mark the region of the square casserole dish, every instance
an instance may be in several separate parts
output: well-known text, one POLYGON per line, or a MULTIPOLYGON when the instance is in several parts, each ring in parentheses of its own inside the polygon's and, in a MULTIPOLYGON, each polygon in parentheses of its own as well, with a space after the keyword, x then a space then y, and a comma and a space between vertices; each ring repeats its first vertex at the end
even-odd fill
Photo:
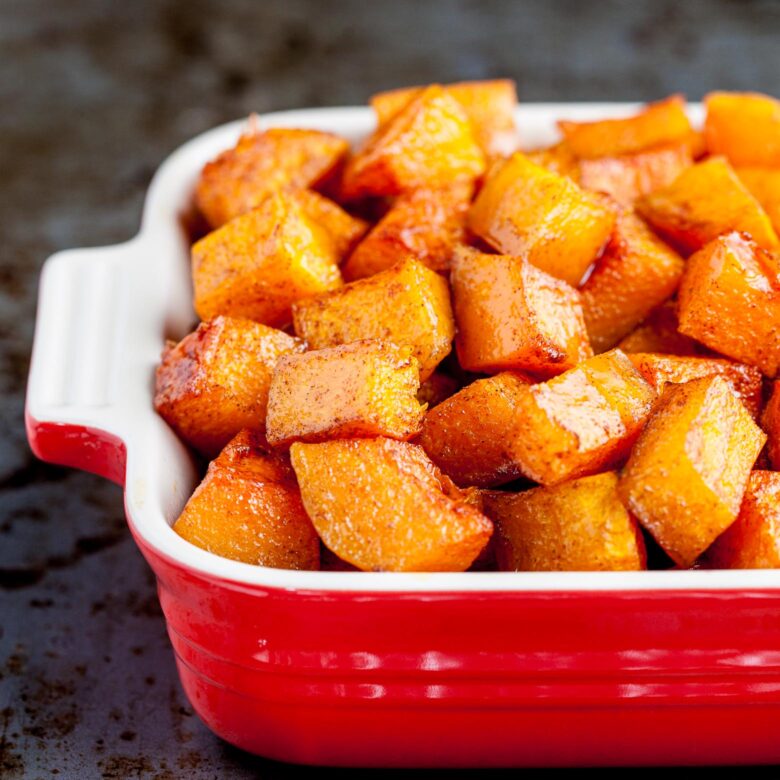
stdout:
MULTIPOLYGON (((160 167, 149 190, 139 236, 120 246, 65 251, 49 259, 43 270, 26 409, 28 440, 39 458, 96 472, 123 485, 129 529, 154 572, 183 687, 197 713, 216 734, 243 749, 278 760, 344 766, 477 766, 773 763, 780 761, 780 571, 666 571, 623 573, 401 573, 305 572, 269 569, 223 559, 188 544, 170 528, 197 481, 197 473, 188 451, 152 408, 154 372, 165 338, 180 338, 193 327, 188 237, 184 224, 201 166, 236 140, 244 123, 237 122, 209 131, 181 147, 160 167)), ((521 106, 517 114, 524 147, 553 142, 557 118, 588 119, 631 113, 637 106, 626 104, 541 104, 521 106)), ((262 117, 261 126, 317 127, 359 141, 375 122, 367 107, 283 112, 262 117)))

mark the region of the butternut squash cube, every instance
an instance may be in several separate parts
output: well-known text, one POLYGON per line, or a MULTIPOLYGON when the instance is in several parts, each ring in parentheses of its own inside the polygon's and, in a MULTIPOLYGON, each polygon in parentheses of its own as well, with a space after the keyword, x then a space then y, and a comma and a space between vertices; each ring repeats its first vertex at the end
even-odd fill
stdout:
MULTIPOLYGON (((475 139, 487 156, 506 155, 514 151, 517 143, 514 114, 517 104, 516 86, 513 80, 500 80, 460 82, 446 85, 443 90, 462 106, 470 122, 475 139)), ((410 87, 386 91, 372 96, 369 101, 377 116, 377 121, 380 126, 385 124, 422 92, 423 87, 410 87)))
POLYGON ((199 325, 196 331, 188 335, 178 344, 170 343, 164 351, 156 376, 155 408, 186 442, 205 455, 214 457, 243 427, 264 431, 269 388, 274 367, 283 354, 303 351, 304 345, 301 341, 285 333, 248 320, 218 317, 199 325))
POLYGON ((762 427, 768 437, 767 442, 767 455, 772 468, 780 472, 780 382, 775 380, 770 398, 765 407, 761 421, 762 427))
POLYGON ((474 180, 485 171, 485 158, 475 140, 470 123, 461 105, 446 93, 440 85, 432 85, 424 89, 391 119, 377 130, 364 146, 347 162, 341 184, 341 195, 346 201, 368 195, 387 196, 418 188, 439 188, 461 180, 474 180))
POLYGON ((737 569, 769 569, 780 568, 780 473, 756 470, 751 473, 738 517, 714 543, 707 554, 708 564, 716 568, 737 569))
POLYGON ((305 353, 287 355, 279 360, 272 379, 269 393, 266 432, 268 442, 274 446, 287 447, 294 441, 322 441, 327 439, 369 436, 383 436, 404 440, 419 432, 425 410, 417 401, 416 394, 419 388, 419 365, 409 346, 400 347, 388 342, 366 340, 305 353))
POLYGON ((660 396, 667 383, 679 384, 705 377, 717 375, 725 378, 755 420, 760 413, 762 400, 762 375, 760 370, 754 367, 724 359, 695 357, 687 357, 663 354, 634 353, 628 357, 642 375, 655 389, 660 396))
POLYGON ((414 355, 420 363, 420 380, 425 381, 450 350, 454 334, 454 324, 447 281, 415 259, 409 258, 374 276, 351 283, 339 290, 298 302, 293 308, 295 333, 305 340, 313 350, 365 339, 381 339, 412 347, 414 355))
POLYGON ((728 382, 722 376, 711 376, 681 384, 668 386, 638 439, 621 477, 619 492, 627 507, 653 536, 668 555, 680 566, 689 567, 736 518, 751 470, 766 439, 728 382))
POLYGON ((619 342, 618 348, 626 353, 651 352, 678 355, 696 355, 708 353, 708 350, 694 340, 680 333, 678 329, 679 325, 676 309, 676 302, 669 300, 652 311, 640 325, 619 342))
POLYGON ((456 344, 460 365, 468 371, 492 373, 508 369, 526 371, 545 377, 562 373, 593 354, 586 332, 579 292, 569 285, 538 269, 522 258, 506 255, 493 255, 462 247, 454 254, 451 278, 457 327, 456 344))
POLYGON ((678 295, 679 328, 682 333, 733 359, 760 368, 767 377, 774 377, 780 365, 780 261, 776 255, 765 252, 747 236, 737 233, 730 233, 714 240, 688 260, 678 295))
POLYGON ((296 442, 292 445, 291 456, 305 507, 325 545, 340 558, 365 571, 465 571, 489 542, 493 524, 455 488, 446 483, 419 446, 386 438, 337 440, 317 444, 296 442))
POLYGON ((616 215, 596 194, 585 192, 570 180, 534 164, 518 152, 493 171, 485 183, 470 210, 467 222, 469 229, 500 253, 525 256, 536 267, 574 286, 578 285, 586 271, 597 257, 610 236, 616 215))
POLYGON ((419 189, 401 195, 386 214, 352 253, 343 268, 345 278, 353 280, 369 276, 387 269, 403 258, 413 256, 435 271, 448 271, 454 246, 464 241, 466 214, 470 205, 473 188, 472 182, 462 182, 451 187, 435 190, 419 189))
POLYGON ((598 352, 611 348, 647 317, 649 313, 672 295, 678 287, 684 267, 683 259, 650 231, 643 221, 630 212, 623 212, 618 216, 614 232, 605 251, 581 289, 582 307, 588 334, 594 349, 598 352))
POLYGON ((736 230, 750 234, 757 243, 768 250, 778 247, 778 238, 766 213, 738 177, 725 158, 715 157, 696 164, 684 170, 669 186, 659 189, 637 201, 637 209, 646 220, 667 239, 687 253, 694 252, 723 233, 736 230))
POLYGON ((767 214, 776 233, 780 230, 780 170, 776 169, 756 168, 736 168, 735 171, 742 182, 760 204, 767 214))
POLYGON ((724 155, 736 166, 758 166, 775 167, 780 166, 780 101, 764 94, 745 92, 712 92, 705 97, 706 116, 704 128, 705 142, 710 153, 724 155))
POLYGON ((420 442, 428 455, 455 483, 463 487, 471 485, 489 487, 500 485, 522 476, 522 470, 513 449, 518 437, 522 436, 522 425, 514 411, 522 390, 530 383, 529 379, 517 373, 505 372, 489 378, 476 380, 429 411, 424 419, 420 442))
POLYGON ((625 118, 581 122, 559 121, 558 125, 567 144, 578 158, 587 159, 606 157, 634 153, 665 144, 672 144, 690 139, 692 128, 686 114, 686 101, 681 95, 674 95, 661 101, 648 104, 638 113, 625 118))
POLYGON ((305 188, 315 186, 329 176, 346 156, 349 147, 346 140, 332 134, 315 130, 271 128, 263 132, 248 132, 242 135, 235 147, 224 152, 204 167, 196 188, 196 203, 212 228, 217 228, 229 221, 256 208, 273 192, 288 188, 305 188))
POLYGON ((304 509, 293 471, 286 458, 266 451, 260 435, 245 430, 238 434, 210 465, 206 476, 191 497, 173 527, 174 531, 191 543, 217 555, 246 563, 277 568, 310 570, 319 568, 319 539, 304 509))
POLYGON ((636 522, 625 509, 617 494, 618 477, 613 471, 571 481, 552 487, 539 487, 519 493, 488 492, 483 495, 484 512, 494 521, 496 557, 499 569, 505 571, 624 571, 646 569, 646 553, 642 535, 636 522))

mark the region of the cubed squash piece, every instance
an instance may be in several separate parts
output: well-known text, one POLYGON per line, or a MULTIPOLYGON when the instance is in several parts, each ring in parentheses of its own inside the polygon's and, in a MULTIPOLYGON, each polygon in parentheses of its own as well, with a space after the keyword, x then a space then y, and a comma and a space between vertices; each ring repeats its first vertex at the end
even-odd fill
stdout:
POLYGON ((195 309, 201 319, 209 319, 220 314, 249 318, 279 328, 289 323, 293 302, 342 286, 342 280, 337 263, 339 258, 330 234, 311 219, 295 200, 282 194, 269 196, 260 207, 232 221, 198 241, 192 248, 192 267, 195 309))
POLYGON ((717 375, 725 378, 755 420, 760 412, 762 400, 762 375, 760 370, 755 367, 723 359, 647 353, 629 354, 629 358, 642 375, 655 389, 660 396, 666 383, 679 384, 705 377, 717 375))
POLYGON ((668 186, 657 190, 637 201, 637 209, 646 220, 667 239, 687 253, 694 252, 723 233, 735 230, 749 233, 757 243, 767 249, 777 248, 778 238, 765 211, 740 180, 725 158, 714 157, 687 168, 668 186))
POLYGON ((736 166, 758 166, 775 167, 780 166, 780 101, 764 94, 744 92, 714 92, 705 97, 706 116, 704 128, 705 142, 710 153, 724 155, 736 166))
POLYGON ((505 571, 628 571, 646 569, 646 553, 642 535, 636 522, 621 503, 617 493, 618 476, 613 471, 575 480, 551 487, 539 487, 519 493, 486 492, 483 496, 484 511, 494 521, 496 557, 499 569, 505 571))
POLYGON ((722 376, 712 376, 681 384, 668 386, 636 443, 621 478, 619 491, 627 507, 678 565, 688 568, 736 518, 751 470, 766 439, 728 382, 722 376))
POLYGON ((687 117, 685 99, 680 95, 674 95, 661 101, 648 104, 639 113, 623 118, 581 122, 562 120, 557 123, 567 144, 578 158, 587 159, 629 154, 661 145, 685 141, 691 137, 692 128, 687 117))
POLYGON ((546 378, 564 372, 593 354, 586 332, 579 292, 568 284, 540 270, 521 257, 487 254, 462 246, 455 252, 451 277, 457 332, 456 346, 460 365, 468 371, 493 373, 504 370, 527 371, 546 378))
POLYGON ((598 352, 611 348, 638 325, 658 306, 673 294, 678 287, 685 263, 677 253, 653 234, 643 221, 630 212, 618 214, 615 230, 605 251, 581 289, 582 306, 588 334, 594 349, 598 352))
POLYGON ((469 229, 498 251, 507 254, 525 256, 534 266, 576 287, 608 239, 615 221, 615 214, 596 194, 583 191, 573 181, 534 164, 522 154, 518 153, 492 171, 472 206, 468 218, 469 229))
POLYGON ((369 195, 383 196, 399 194, 406 190, 421 188, 438 188, 462 180, 473 180, 485 171, 485 158, 475 140, 470 123, 461 105, 444 91, 440 85, 432 85, 424 89, 391 119, 377 130, 364 146, 347 162, 341 184, 341 196, 347 200, 369 195))
POLYGON ((365 571, 465 571, 489 542, 493 523, 451 484, 447 484, 419 446, 384 438, 336 440, 322 443, 293 443, 291 456, 305 507, 325 545, 342 559, 365 571))
POLYGON ((579 165, 579 185, 585 189, 605 193, 624 206, 630 206, 640 197, 672 183, 682 171, 691 165, 693 161, 689 144, 685 141, 628 155, 605 157, 582 160, 579 165))
POLYGON ((425 409, 417 401, 416 394, 419 388, 419 364, 408 345, 400 347, 390 342, 366 340, 304 353, 287 355, 280 359, 274 372, 269 392, 266 434, 269 444, 286 448, 294 441, 322 441, 327 439, 369 436, 383 436, 405 440, 419 432, 425 409))
POLYGON ((574 182, 579 182, 580 165, 578 160, 565 142, 560 142, 553 145, 523 152, 529 161, 554 173, 571 178, 574 182))
POLYGON ((738 176, 742 182, 761 205, 767 214, 776 233, 780 230, 780 169, 775 169, 744 167, 735 169, 738 176))
MULTIPOLYGON (((516 85, 512 80, 471 81, 449 84, 444 87, 445 92, 462 106, 470 122, 475 139, 487 156, 506 155, 514 151, 517 144, 515 121, 515 112, 517 105, 516 85)), ((384 125, 420 94, 424 87, 411 87, 391 90, 371 96, 370 105, 376 111, 378 125, 384 125)))
POLYGON ((454 246, 464 241, 465 221, 473 191, 473 183, 462 182, 453 186, 436 190, 418 189, 399 196, 390 209, 353 252, 343 268, 345 279, 352 280, 363 278, 385 270, 403 258, 413 256, 435 271, 448 271, 454 246))
POLYGON ((771 395, 767 403, 762 416, 761 423, 763 429, 767 435, 767 455, 772 468, 780 472, 780 381, 774 381, 771 395))
POLYGON ((260 435, 245 430, 238 434, 210 465, 206 476, 191 497, 172 529, 192 544, 223 557, 247 563, 275 568, 313 570, 319 568, 320 543, 314 528, 304 509, 293 471, 287 459, 266 450, 260 435))
POLYGON ((515 408, 522 391, 531 381, 518 373, 504 372, 492 377, 473 382, 428 412, 423 423, 420 443, 433 461, 460 486, 491 487, 507 483, 523 475, 513 449, 513 445, 522 432, 515 408))
POLYGON ((614 466, 627 456, 656 400, 656 393, 621 351, 613 350, 580 363, 577 367, 543 383, 520 388, 515 401, 515 414, 520 422, 506 433, 512 439, 511 450, 522 473, 533 480, 547 486, 606 470, 614 466))
POLYGON ((298 302, 293 309, 294 331, 314 350, 365 339, 381 339, 412 347, 414 356, 419 360, 421 381, 425 381, 450 350, 454 334, 454 322, 446 280, 417 260, 410 258, 401 261, 388 270, 368 278, 351 283, 336 291, 298 302))
POLYGON ((733 359, 760 368, 767 377, 775 377, 780 366, 780 262, 777 255, 766 252, 747 236, 739 233, 730 233, 714 240, 688 260, 678 295, 679 328, 682 333, 733 359))
POLYGON ((715 541, 707 554, 707 562, 711 567, 731 569, 769 569, 780 568, 780 473, 756 470, 751 473, 737 520, 715 541))
POLYGON ((652 311, 640 325, 619 342, 618 346, 624 353, 651 352, 678 355, 696 355, 708 353, 707 349, 694 340, 680 333, 675 301, 669 300, 652 311))
POLYGON ((183 439, 204 455, 214 456, 243 428, 264 430, 269 389, 273 371, 279 358, 285 354, 302 351, 305 347, 301 341, 283 332, 249 320, 218 317, 203 324, 177 344, 169 343, 164 352, 156 376, 155 408, 183 439))
POLYGON ((315 130, 274 128, 261 132, 248 132, 241 136, 236 146, 224 152, 204 167, 196 189, 196 203, 212 228, 217 228, 229 221, 256 208, 270 193, 286 188, 305 188, 317 185, 329 176, 346 156, 349 147, 346 140, 332 134, 315 130))

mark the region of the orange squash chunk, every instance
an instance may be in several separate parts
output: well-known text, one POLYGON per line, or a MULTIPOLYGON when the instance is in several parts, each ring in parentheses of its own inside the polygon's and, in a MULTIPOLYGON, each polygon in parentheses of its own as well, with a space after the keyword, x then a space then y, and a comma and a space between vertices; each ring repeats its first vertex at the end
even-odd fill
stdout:
POLYGON ((728 382, 722 376, 711 376, 667 388, 637 441, 621 477, 619 491, 627 507, 653 536, 669 556, 680 566, 689 567, 736 518, 751 470, 766 439, 728 382))
POLYGON ((780 230, 780 170, 761 168, 736 168, 736 173, 742 182, 760 204, 767 214, 776 233, 780 230))
POLYGON ((682 142, 690 138, 692 128, 685 112, 686 102, 682 96, 674 95, 661 101, 647 104, 640 113, 624 118, 583 122, 559 121, 558 125, 568 145, 576 156, 583 159, 600 158, 633 153, 661 145, 682 142))
POLYGON ((666 383, 678 384, 705 377, 719 375, 728 381, 734 392, 741 400, 754 419, 760 414, 762 399, 762 375, 760 370, 754 367, 723 359, 696 357, 687 357, 663 354, 636 353, 628 355, 632 362, 645 379, 654 387, 660 396, 666 383))
POLYGON ((345 278, 352 280, 366 277, 387 269, 403 258, 413 256, 435 271, 448 271, 454 246, 463 242, 466 214, 470 205, 473 188, 472 182, 462 182, 451 187, 436 190, 418 189, 400 196, 387 213, 357 247, 343 267, 345 278))
POLYGON ((676 290, 683 272, 684 262, 680 256, 652 233, 643 222, 632 213, 624 212, 619 214, 613 235, 603 255, 597 262, 594 270, 581 289, 582 307, 590 341, 596 351, 603 351, 612 347, 645 319, 651 311, 672 295, 676 290))
POLYGON ((628 155, 605 157, 582 160, 579 165, 579 185, 585 189, 605 193, 622 205, 631 206, 637 198, 671 184, 681 172, 693 163, 690 146, 687 142, 679 142, 673 145, 664 146, 628 155))
POLYGON ((294 441, 320 441, 328 439, 368 436, 384 436, 405 440, 419 432, 425 410, 415 398, 419 387, 419 365, 410 347, 379 341, 362 341, 300 354, 289 354, 280 359, 273 375, 269 392, 266 433, 270 445, 286 447, 294 441))
POLYGON ((492 377, 475 381, 429 411, 424 419, 420 442, 427 454, 444 472, 460 486, 490 487, 506 483, 523 475, 514 449, 515 439, 523 433, 514 410, 522 392, 530 381, 520 374, 505 372, 492 377))
POLYGON ((524 370, 546 377, 562 373, 593 354, 586 332, 579 293, 569 285, 539 270, 521 257, 487 254, 463 247, 455 252, 451 277, 458 334, 456 344, 460 366, 469 371, 491 373, 507 369, 524 370))
POLYGON ((637 209, 644 218, 667 239, 687 253, 694 252, 723 233, 735 230, 749 233, 757 243, 768 250, 778 246, 778 238, 767 215, 724 158, 715 157, 696 164, 684 170, 673 183, 642 198, 637 203, 637 209))
POLYGON ((325 545, 341 559, 367 571, 465 571, 489 542, 493 525, 463 494, 442 477, 419 446, 384 438, 337 440, 317 444, 299 443, 292 444, 291 455, 305 507, 325 545))
POLYGON ((248 132, 241 136, 236 146, 224 152, 204 167, 196 189, 196 201, 199 209, 213 228, 217 228, 229 221, 258 207, 269 194, 284 188, 305 188, 317 185, 329 176, 346 156, 349 147, 347 141, 332 134, 314 130, 273 128, 262 132, 248 132))
POLYGON ((771 167, 780 166, 780 101, 766 95, 746 92, 715 92, 705 96, 706 116, 704 130, 705 142, 710 153, 726 155, 735 166, 762 166, 771 167))
POLYGON ((372 277, 351 283, 339 290, 298 302, 293 309, 295 333, 305 340, 313 350, 365 339, 380 339, 392 341, 399 345, 410 345, 420 364, 420 380, 425 381, 445 356, 450 352, 455 328, 446 280, 412 257, 372 277))
POLYGON ((192 268, 195 309, 201 319, 209 319, 220 314, 244 317, 275 326, 289 324, 292 304, 296 301, 341 286, 342 280, 337 263, 339 258, 331 235, 311 219, 295 200, 282 194, 271 195, 259 208, 231 221, 198 241, 192 248, 192 268))
POLYGON ((681 334, 678 329, 679 325, 676 309, 676 303, 670 300, 653 310, 640 325, 619 342, 618 346, 624 353, 651 352, 678 355, 697 355, 709 352, 704 347, 698 344, 695 340, 681 334))
POLYGON ((347 162, 341 184, 341 196, 347 200, 368 195, 396 195, 406 190, 421 188, 439 188, 461 180, 472 180, 481 175, 485 168, 485 158, 475 140, 470 123, 461 105, 446 93, 440 85, 433 85, 424 89, 388 122, 379 128, 366 144, 347 162))
POLYGON ((739 569, 767 569, 780 568, 780 473, 756 470, 751 473, 738 517, 734 523, 714 542, 707 555, 708 564, 716 568, 739 569))
POLYGON ((218 317, 201 325, 177 344, 169 343, 165 348, 156 377, 155 409, 176 431, 182 439, 207 456, 214 456, 243 428, 264 429, 269 389, 274 368, 281 355, 304 350, 301 341, 285 333, 248 320, 218 317))
MULTIPOLYGON (((517 104, 516 86, 513 80, 464 81, 446 85, 443 90, 462 106, 470 122, 475 139, 487 156, 504 155, 513 152, 517 144, 514 114, 517 104)), ((380 126, 385 124, 422 92, 423 87, 411 87, 391 90, 373 95, 369 101, 377 116, 377 121, 380 126)))
POLYGON ((238 434, 210 465, 206 476, 191 497, 173 527, 174 531, 191 543, 217 555, 246 563, 277 568, 310 570, 319 568, 319 539, 304 509, 293 471, 287 460, 266 450, 261 436, 246 430, 238 434))
POLYGON ((776 470, 780 471, 780 382, 776 381, 773 385, 771 396, 765 408, 761 421, 761 425, 768 437, 767 442, 767 455, 772 468, 776 470))
POLYGON ((777 256, 764 251, 746 235, 731 233, 718 238, 691 257, 688 261, 678 295, 679 328, 682 333, 737 361, 759 367, 767 377, 774 377, 780 366, 780 261, 777 256))
POLYGON ((643 538, 636 522, 625 509, 617 494, 618 477, 613 471, 571 481, 552 487, 540 487, 519 493, 490 492, 483 494, 484 511, 494 521, 496 557, 499 569, 505 571, 622 571, 646 569, 646 556, 643 538))
POLYGON ((501 253, 525 256, 534 266, 576 287, 607 241, 614 225, 615 215, 597 195, 583 191, 572 181, 532 163, 523 154, 517 153, 491 173, 473 204, 468 217, 468 226, 474 233, 501 253))
POLYGON ((579 182, 580 168, 579 162, 565 142, 560 142, 553 145, 524 152, 529 161, 558 175, 569 177, 575 182, 579 182))

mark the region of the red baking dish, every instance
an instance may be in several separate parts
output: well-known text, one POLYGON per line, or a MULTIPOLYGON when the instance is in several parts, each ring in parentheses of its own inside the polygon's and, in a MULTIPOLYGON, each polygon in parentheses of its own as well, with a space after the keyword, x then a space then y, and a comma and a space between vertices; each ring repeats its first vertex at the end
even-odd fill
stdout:
MULTIPOLYGON (((151 407, 153 374, 165 337, 182 337, 193 325, 187 237, 183 224, 200 166, 236 139, 241 125, 233 123, 202 135, 172 154, 152 182, 139 235, 121 246, 67 251, 48 260, 43 272, 26 411, 29 441, 39 458, 92 471, 123 484, 129 527, 154 573, 183 685, 195 710, 215 733, 241 748, 276 759, 315 764, 371 766, 470 766, 770 763, 780 761, 780 571, 669 571, 626 573, 505 573, 405 574, 281 571, 222 559, 186 543, 170 527, 195 484, 197 474, 189 453, 151 407)), ((526 105, 517 112, 524 143, 532 146, 554 140, 554 119, 611 117, 632 111, 633 105, 526 105)), ((374 123, 368 108, 292 111, 263 117, 264 125, 315 127, 360 140, 374 123)))

